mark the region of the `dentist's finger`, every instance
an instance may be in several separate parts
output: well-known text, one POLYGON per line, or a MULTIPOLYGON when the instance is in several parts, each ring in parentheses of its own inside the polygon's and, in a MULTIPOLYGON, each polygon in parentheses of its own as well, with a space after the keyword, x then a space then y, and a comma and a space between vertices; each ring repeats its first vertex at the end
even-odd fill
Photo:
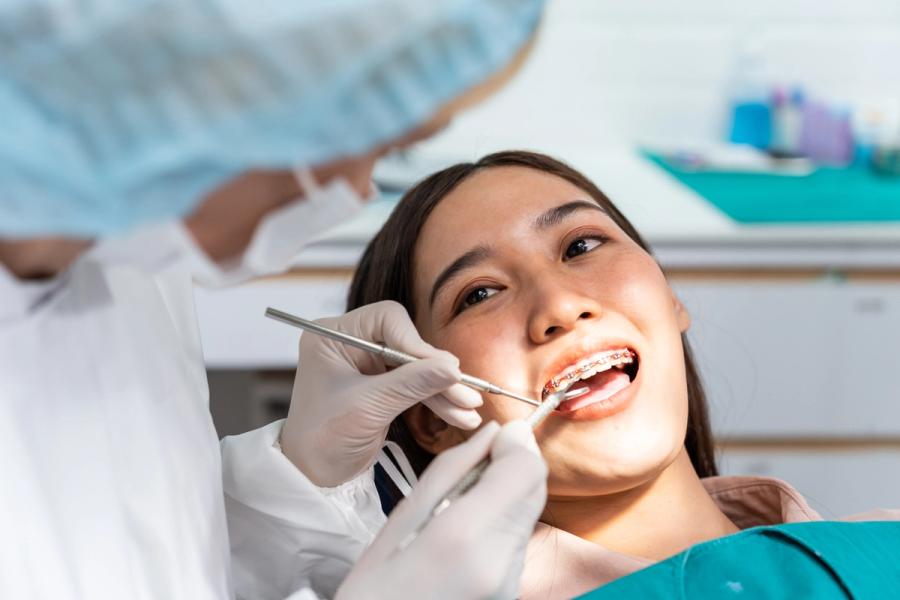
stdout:
POLYGON ((476 410, 460 407, 455 405, 442 396, 434 396, 422 402, 440 418, 449 424, 453 426, 468 430, 474 429, 480 425, 482 421, 480 414, 476 410))
POLYGON ((504 425, 494 441, 491 450, 492 460, 498 460, 504 456, 520 449, 525 449, 540 457, 541 453, 532 429, 524 420, 513 420, 504 425))
POLYGON ((482 406, 484 401, 481 393, 461 383, 457 383, 442 391, 440 395, 453 404, 462 408, 477 408, 482 406))
POLYGON ((393 416, 398 415, 415 404, 435 397, 459 382, 461 374, 455 362, 444 357, 423 359, 403 365, 381 374, 367 377, 364 382, 369 389, 377 390, 377 396, 381 398, 381 406, 393 416))
MULTIPOLYGON (((455 362, 441 356, 434 358, 422 359, 399 367, 382 374, 366 377, 365 385, 378 390, 376 404, 369 406, 369 410, 378 415, 386 424, 416 403, 422 402, 441 418, 451 425, 465 429, 473 429, 481 424, 481 417, 473 409, 455 404, 441 394, 458 382, 461 375, 455 362)), ((467 394, 461 394, 456 390, 455 397, 463 402, 480 404, 480 397, 476 399, 467 394)))

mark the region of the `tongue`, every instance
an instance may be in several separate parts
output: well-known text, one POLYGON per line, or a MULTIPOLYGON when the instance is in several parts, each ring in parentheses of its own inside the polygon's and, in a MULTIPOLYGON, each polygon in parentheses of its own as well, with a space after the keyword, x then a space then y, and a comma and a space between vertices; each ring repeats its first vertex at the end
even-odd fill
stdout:
POLYGON ((607 399, 630 384, 630 378, 625 372, 616 368, 614 368, 601 372, 582 382, 588 385, 593 393, 593 399, 598 401, 607 399))

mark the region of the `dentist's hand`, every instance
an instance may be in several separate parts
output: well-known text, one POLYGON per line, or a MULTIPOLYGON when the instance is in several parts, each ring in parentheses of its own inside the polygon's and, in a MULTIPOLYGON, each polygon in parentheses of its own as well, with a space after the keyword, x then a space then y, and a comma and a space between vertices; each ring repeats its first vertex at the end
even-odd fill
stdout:
POLYGON ((515 598, 518 592, 527 544, 546 501, 547 468, 539 453, 532 432, 523 421, 514 421, 501 428, 494 422, 488 424, 468 441, 439 455, 425 472, 410 496, 396 507, 384 528, 353 568, 339 589, 335 600, 359 598, 434 598, 438 599, 515 598), (428 518, 432 509, 466 472, 478 463, 490 448, 492 462, 474 487, 431 521, 407 547, 397 552, 406 537, 428 518))
POLYGON ((482 404, 481 394, 458 383, 461 375, 457 359, 449 353, 434 348, 421 339, 403 307, 396 302, 385 301, 359 308, 340 317, 320 320, 323 325, 424 358, 419 361, 388 370, 381 357, 327 338, 309 333, 301 335, 299 361, 288 418, 282 432, 281 444, 283 453, 315 484, 322 487, 334 487, 351 479, 369 467, 383 444, 391 421, 410 406, 422 402, 448 423, 466 429, 474 429, 482 420, 474 409, 482 404))

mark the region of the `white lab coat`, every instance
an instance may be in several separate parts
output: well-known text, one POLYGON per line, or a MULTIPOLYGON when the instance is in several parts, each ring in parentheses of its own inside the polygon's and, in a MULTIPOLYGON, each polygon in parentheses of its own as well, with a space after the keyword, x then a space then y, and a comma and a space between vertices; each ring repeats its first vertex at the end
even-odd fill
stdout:
MULTIPOLYGON (((185 234, 175 226, 159 226, 97 245, 55 280, 34 285, 19 282, 0 267, 0 533, 0 597, 7 599, 228 599, 233 595, 219 443, 208 410, 208 391, 193 301, 191 272, 179 249, 185 234)), ((327 508, 343 496, 321 492, 285 463, 266 472, 284 478, 280 481, 258 478, 250 488, 234 478, 243 471, 230 469, 229 485, 251 494, 243 500, 254 503, 253 488, 266 500, 269 490, 297 490, 292 499, 316 516, 312 521, 296 514, 284 536, 295 539, 296 558, 279 564, 303 565, 307 556, 319 562, 298 573, 273 573, 284 580, 268 582, 264 594, 245 587, 240 591, 249 598, 267 598, 271 588, 312 598, 309 588, 320 571, 328 573, 322 593, 330 593, 359 551, 359 544, 351 545, 349 555, 338 545, 356 536, 338 510, 327 508)), ((234 568, 244 575, 271 564, 273 552, 255 554, 246 533, 251 518, 238 499, 229 500, 238 543, 234 568)), ((226 445, 225 460, 242 461, 239 449, 226 445)), ((348 486, 361 486, 363 495, 375 493, 364 477, 348 486)), ((338 219, 348 211, 335 208, 333 216, 338 219)))

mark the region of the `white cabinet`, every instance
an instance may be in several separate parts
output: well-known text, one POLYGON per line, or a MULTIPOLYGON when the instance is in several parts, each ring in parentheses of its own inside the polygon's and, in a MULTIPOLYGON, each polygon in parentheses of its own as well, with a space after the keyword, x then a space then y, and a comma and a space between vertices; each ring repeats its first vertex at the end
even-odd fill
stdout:
POLYGON ((838 446, 822 449, 756 449, 726 450, 719 455, 719 463, 722 474, 759 475, 783 479, 795 487, 824 518, 836 518, 880 508, 900 509, 900 445, 893 448, 859 448, 838 446))
POLYGON ((801 282, 749 281, 736 282, 710 281, 679 281, 674 286, 693 316, 691 339, 706 384, 715 431, 721 436, 758 437, 861 437, 872 436, 900 438, 900 283, 857 283, 835 280, 801 282))
POLYGON ((343 314, 350 275, 339 274, 305 277, 285 277, 258 281, 234 288, 219 290, 194 289, 205 361, 209 369, 258 369, 263 370, 296 369, 300 330, 265 317, 265 309, 270 306, 310 319, 343 314))

